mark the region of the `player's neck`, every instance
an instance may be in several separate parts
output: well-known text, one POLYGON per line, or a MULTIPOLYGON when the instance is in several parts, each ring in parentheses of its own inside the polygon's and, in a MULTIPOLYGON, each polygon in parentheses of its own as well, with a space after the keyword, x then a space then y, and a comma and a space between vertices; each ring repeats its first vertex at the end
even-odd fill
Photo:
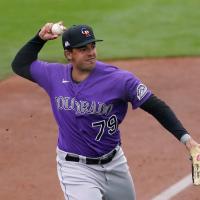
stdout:
POLYGON ((74 68, 73 67, 72 72, 71 76, 72 74, 72 79, 76 82, 78 83, 84 81, 86 78, 87 80, 87 78, 90 74, 92 70, 78 70, 74 68))

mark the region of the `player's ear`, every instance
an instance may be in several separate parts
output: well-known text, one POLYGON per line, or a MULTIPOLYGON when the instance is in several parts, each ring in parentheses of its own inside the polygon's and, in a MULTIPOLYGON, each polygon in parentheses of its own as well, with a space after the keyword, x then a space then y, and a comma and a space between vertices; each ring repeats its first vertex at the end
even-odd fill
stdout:
POLYGON ((67 59, 69 62, 72 58, 72 50, 64 50, 64 55, 67 59))

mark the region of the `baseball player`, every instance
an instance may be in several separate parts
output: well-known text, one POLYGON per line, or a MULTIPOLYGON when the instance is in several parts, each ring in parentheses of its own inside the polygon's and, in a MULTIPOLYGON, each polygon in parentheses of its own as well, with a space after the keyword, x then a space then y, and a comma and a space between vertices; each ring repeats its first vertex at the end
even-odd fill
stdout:
POLYGON ((12 63, 12 67, 15 73, 31 81, 36 83, 46 91, 50 98, 53 113, 55 117, 58 127, 57 162, 57 171, 61 186, 66 200, 135 200, 136 196, 132 179, 128 168, 127 161, 122 149, 121 145, 119 125, 123 120, 126 114, 129 101, 132 105, 133 109, 139 108, 152 115, 169 131, 180 141, 185 144, 189 151, 193 146, 199 148, 199 144, 192 138, 172 111, 168 105, 153 94, 150 90, 140 79, 130 72, 122 70, 115 66, 96 60, 96 43, 102 41, 95 38, 92 28, 87 25, 75 25, 67 29, 62 35, 62 43, 68 64, 54 63, 45 62, 37 59, 38 54, 47 41, 58 38, 59 35, 53 33, 52 30, 53 23, 46 23, 37 34, 20 49, 12 63))

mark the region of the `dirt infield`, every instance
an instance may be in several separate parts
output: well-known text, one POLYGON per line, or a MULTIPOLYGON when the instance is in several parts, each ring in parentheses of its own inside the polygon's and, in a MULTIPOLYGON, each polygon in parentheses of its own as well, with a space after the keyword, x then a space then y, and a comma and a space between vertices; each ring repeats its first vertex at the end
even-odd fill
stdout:
MULTIPOLYGON (((57 139, 57 128, 51 112, 50 106, 47 95, 37 85, 15 76, 0 82, 0 108, 1 112, 0 119, 0 199, 5 200, 61 200, 63 197, 56 174, 55 151, 57 139)), ((130 107, 128 113, 120 128, 122 135, 122 142, 124 150, 127 156, 131 172, 134 177, 138 200, 149 200, 190 173, 191 167, 185 147, 181 144, 155 121, 151 116, 138 109, 133 112, 130 107)), ((115 61, 111 63, 133 72, 145 82, 154 93, 168 103, 176 113, 181 120, 188 131, 192 133, 193 137, 200 142, 200 137, 198 124, 200 120, 200 58, 170 58, 168 59, 155 59, 143 60, 115 61)), ((200 187, 191 186, 175 196, 173 200, 195 200, 200 199, 200 187)))

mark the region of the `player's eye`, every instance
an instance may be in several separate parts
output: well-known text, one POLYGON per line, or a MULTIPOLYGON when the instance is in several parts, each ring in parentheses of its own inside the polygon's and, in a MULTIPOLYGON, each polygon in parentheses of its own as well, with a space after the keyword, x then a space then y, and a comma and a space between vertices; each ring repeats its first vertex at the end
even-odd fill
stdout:
POLYGON ((82 52, 83 52, 87 50, 87 48, 86 47, 82 47, 78 49, 82 52))
POLYGON ((96 43, 94 41, 91 46, 92 46, 93 50, 96 46, 96 43))

